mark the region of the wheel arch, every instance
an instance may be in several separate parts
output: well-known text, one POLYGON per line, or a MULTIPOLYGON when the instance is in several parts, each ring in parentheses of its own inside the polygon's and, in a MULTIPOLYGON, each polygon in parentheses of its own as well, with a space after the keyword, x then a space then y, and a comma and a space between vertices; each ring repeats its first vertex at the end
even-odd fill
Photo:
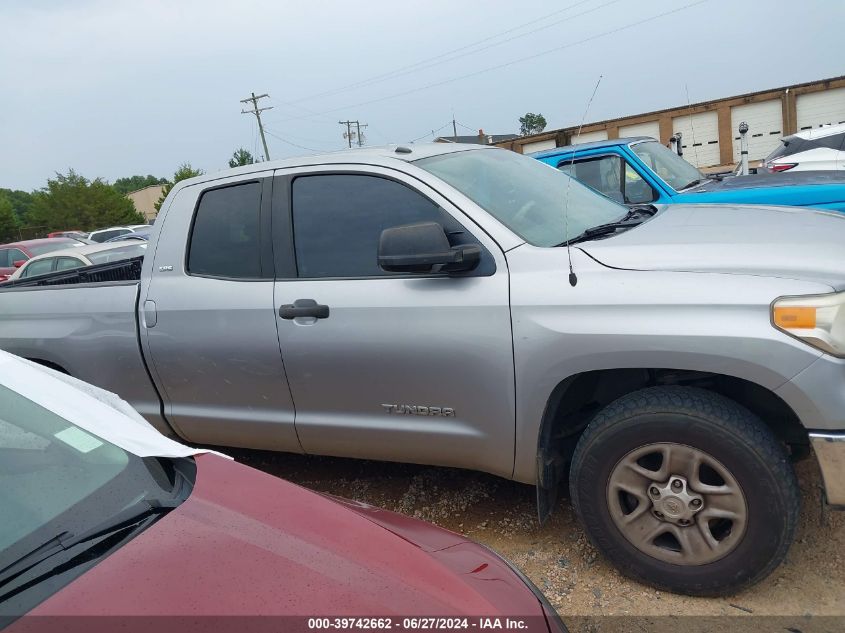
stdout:
POLYGON ((779 396, 769 389, 749 380, 732 375, 673 368, 646 367, 642 368, 604 369, 585 371, 569 376, 557 383, 547 400, 538 433, 537 446, 537 492, 538 514, 541 522, 548 518, 556 504, 560 485, 567 479, 570 461, 582 432, 597 413, 611 402, 629 393, 649 386, 676 385, 694 386, 720 394, 740 404, 760 418, 778 440, 787 446, 793 459, 801 459, 809 455, 809 436, 794 410, 779 396))

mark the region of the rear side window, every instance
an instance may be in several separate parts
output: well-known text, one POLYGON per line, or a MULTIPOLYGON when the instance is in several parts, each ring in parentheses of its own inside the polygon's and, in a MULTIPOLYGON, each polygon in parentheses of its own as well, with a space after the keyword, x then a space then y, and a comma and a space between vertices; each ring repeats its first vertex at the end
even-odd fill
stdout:
POLYGON ((292 209, 297 268, 300 277, 370 277, 391 275, 378 267, 378 246, 382 230, 387 228, 421 222, 444 222, 445 213, 433 202, 412 189, 394 181, 373 176, 333 174, 300 177, 294 180, 292 190, 292 209))
POLYGON ((0 249, 0 268, 5 267, 10 267, 11 263, 9 259, 9 249, 0 249))
POLYGON ((189 272, 194 274, 228 278, 261 278, 259 239, 259 225, 261 197, 261 185, 257 181, 203 192, 199 201, 190 238, 187 267, 189 272))

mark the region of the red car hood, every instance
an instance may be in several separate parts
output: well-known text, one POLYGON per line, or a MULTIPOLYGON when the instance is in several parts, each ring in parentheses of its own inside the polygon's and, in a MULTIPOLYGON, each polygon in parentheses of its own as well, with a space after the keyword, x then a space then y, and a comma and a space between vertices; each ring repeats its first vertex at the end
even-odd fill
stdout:
POLYGON ((30 615, 398 615, 499 615, 543 617, 540 602, 504 561, 486 549, 455 534, 415 520, 354 502, 340 503, 274 477, 213 455, 197 457, 197 482, 189 499, 162 519, 31 611, 30 615))

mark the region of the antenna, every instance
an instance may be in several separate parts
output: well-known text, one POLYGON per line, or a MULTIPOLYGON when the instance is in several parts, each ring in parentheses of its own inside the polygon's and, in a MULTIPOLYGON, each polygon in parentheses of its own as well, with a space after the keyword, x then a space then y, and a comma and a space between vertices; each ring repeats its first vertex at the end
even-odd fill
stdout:
MULTIPOLYGON (((569 194, 572 178, 572 168, 574 164, 575 154, 573 150, 571 161, 569 165, 569 177, 565 194, 564 214, 565 232, 567 253, 569 265, 569 284, 574 287, 577 283, 577 277, 573 269, 571 254, 571 248, 569 242, 568 217, 568 206, 569 194)), ((578 128, 574 145, 577 145, 580 137, 582 128, 587 115, 603 76, 600 75, 592 93, 589 99, 578 128)))
POLYGON ((696 166, 698 166, 699 161, 698 157, 695 134, 692 116, 692 111, 690 99, 689 95, 688 84, 685 83, 685 91, 687 99, 688 107, 688 118, 691 130, 692 140, 693 153, 695 157, 696 166))

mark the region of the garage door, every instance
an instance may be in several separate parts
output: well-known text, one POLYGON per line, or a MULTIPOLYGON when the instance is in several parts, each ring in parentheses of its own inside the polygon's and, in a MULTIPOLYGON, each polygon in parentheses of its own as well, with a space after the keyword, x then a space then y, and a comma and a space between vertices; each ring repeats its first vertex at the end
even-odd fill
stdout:
POLYGON ((607 139, 607 133, 605 130, 601 130, 592 132, 582 132, 576 141, 577 130, 572 133, 571 144, 580 144, 605 140, 607 139))
POLYGON ((621 138, 639 136, 645 136, 660 140, 660 136, 659 121, 651 121, 643 123, 624 126, 619 127, 619 137, 621 138))
POLYGON ((748 160, 758 160, 766 157, 775 149, 780 146, 780 140, 784 133, 783 127, 782 104, 780 99, 755 103, 745 104, 731 108, 731 130, 733 150, 733 160, 737 163, 740 159, 740 136, 738 130, 739 124, 744 121, 748 124, 749 128, 747 135, 748 145, 748 160))
POLYGON ((673 133, 682 133, 683 158, 697 167, 705 167, 720 164, 720 154, 718 138, 718 117, 716 112, 704 112, 673 118, 673 133))
POLYGON ((797 118, 798 131, 826 125, 845 123, 845 88, 826 90, 797 96, 796 102, 797 118))
POLYGON ((550 139, 548 140, 538 141, 524 144, 522 147, 522 153, 527 154, 556 148, 556 143, 554 139, 550 139))

